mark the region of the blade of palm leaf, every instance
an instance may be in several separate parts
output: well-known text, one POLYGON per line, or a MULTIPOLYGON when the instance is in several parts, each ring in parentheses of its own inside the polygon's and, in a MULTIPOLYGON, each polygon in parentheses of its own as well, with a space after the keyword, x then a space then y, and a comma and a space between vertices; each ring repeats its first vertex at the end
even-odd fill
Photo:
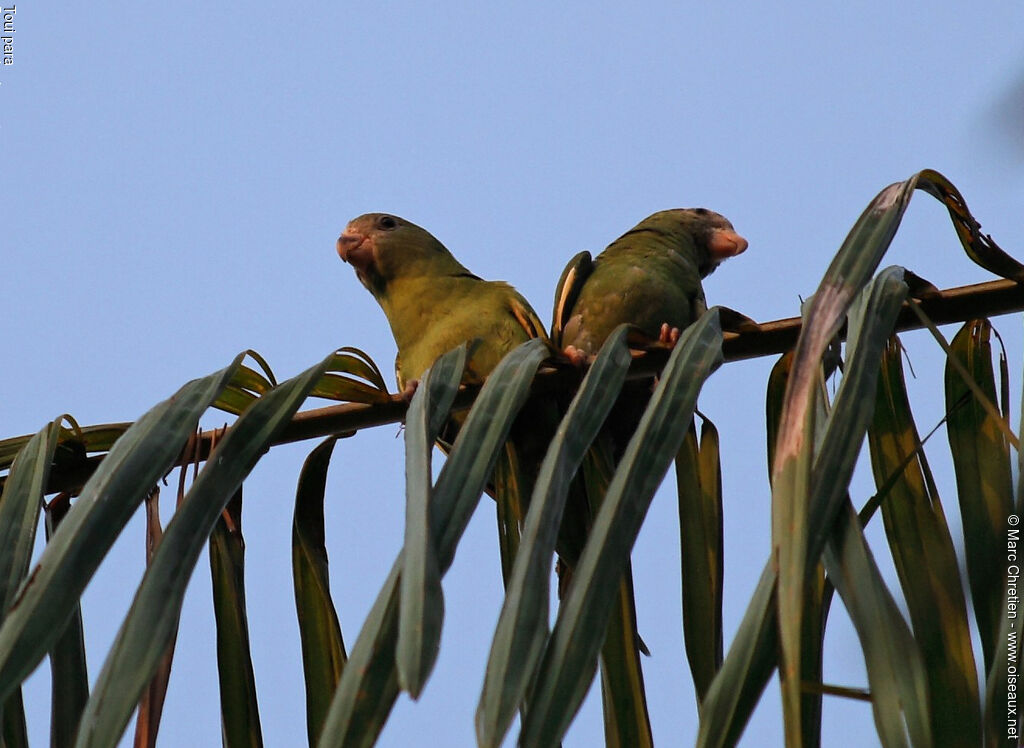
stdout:
POLYGON ((702 425, 699 458, 705 517, 705 548, 709 558, 707 566, 711 573, 711 579, 708 588, 711 593, 712 627, 714 634, 710 641, 710 649, 714 653, 715 671, 720 667, 723 657, 723 636, 722 632, 723 616, 724 543, 722 479, 719 432, 711 420, 704 416, 702 425))
POLYGON ((538 366, 550 351, 541 338, 533 338, 506 356, 487 380, 456 440, 435 485, 434 500, 437 511, 433 514, 434 530, 442 573, 451 565, 456 548, 497 460, 499 450, 506 440, 514 417, 529 396, 529 387, 538 366), (484 390, 490 386, 488 397, 484 399, 484 390), (481 454, 489 459, 480 459, 481 454))
POLYGON ((992 239, 990 235, 981 235, 981 224, 970 213, 963 197, 953 184, 940 173, 930 169, 925 169, 912 177, 907 183, 911 189, 921 189, 942 202, 947 209, 963 248, 970 259, 987 270, 1003 277, 1020 282, 1024 280, 1024 266, 1001 249, 992 239))
MULTIPOLYGON (((28 441, 15 458, 0 499, 0 622, 5 617, 17 590, 27 573, 38 524, 38 515, 44 503, 44 491, 62 430, 63 417, 50 423, 28 441)), ((27 730, 22 696, 19 688, 7 700, 3 707, 3 733, 6 746, 27 745, 27 730)), ((53 721, 59 720, 57 710, 61 704, 54 703, 53 721)))
MULTIPOLYGON (((825 559, 830 579, 837 580, 864 647, 877 725, 885 745, 904 745, 904 723, 898 705, 908 702, 926 704, 926 682, 923 665, 917 647, 879 573, 861 532, 842 519, 826 548, 825 559)), ((773 668, 775 648, 775 619, 770 610, 773 601, 770 591, 776 577, 769 564, 764 571, 752 604, 745 615, 723 670, 736 676, 716 678, 703 710, 697 745, 734 745, 773 668), (748 689, 730 696, 722 693, 722 689, 748 689)), ((915 744, 929 744, 930 736, 927 720, 920 709, 908 708, 909 729, 915 744)), ((822 617, 826 613, 831 594, 822 595, 822 617)))
POLYGON ((793 351, 786 352, 777 360, 770 373, 766 391, 766 436, 768 463, 768 480, 772 480, 772 470, 785 391, 793 362, 793 351))
POLYGON ((778 604, 782 658, 780 674, 782 682, 783 705, 788 745, 798 741, 797 733, 800 726, 802 601, 809 553, 809 533, 815 531, 824 536, 825 528, 812 526, 808 521, 810 451, 812 447, 815 388, 822 358, 830 342, 839 330, 852 299, 868 281, 891 242, 913 189, 912 179, 907 182, 890 185, 871 201, 845 239, 808 304, 784 398, 773 467, 772 522, 773 549, 779 568, 778 604))
POLYGON ((120 736, 143 689, 157 667, 162 653, 176 625, 186 587, 199 555, 220 513, 276 434, 285 426, 329 364, 328 358, 280 386, 253 404, 235 423, 220 442, 196 478, 168 526, 138 589, 131 607, 108 654, 84 713, 76 743, 77 747, 113 745, 120 736))
POLYGON ((200 416, 229 381, 241 360, 240 355, 228 368, 187 384, 171 398, 157 405, 135 422, 116 443, 83 489, 74 507, 46 547, 32 575, 19 591, 15 607, 0 628, 0 698, 11 692, 33 669, 52 646, 77 606, 79 597, 100 562, 138 505, 174 461, 188 437, 195 429, 200 416))
POLYGON ((223 739, 226 746, 262 746, 262 735, 250 647, 245 597, 244 570, 245 547, 242 532, 242 488, 239 487, 215 523, 208 542, 216 629, 217 655, 223 739))
POLYGON ((328 466, 338 437, 328 437, 309 454, 299 475, 292 529, 292 554, 295 597, 302 652, 306 707, 307 734, 309 745, 314 745, 322 727, 332 697, 346 662, 346 654, 339 621, 330 591, 324 522, 324 501, 328 466))
POLYGON ((641 748, 653 746, 653 737, 638 647, 639 641, 631 564, 627 562, 627 568, 618 586, 600 655, 602 696, 605 721, 605 745, 641 748))
POLYGON ((311 393, 311 396, 353 402, 371 403, 388 401, 390 397, 387 392, 374 386, 350 377, 329 373, 323 376, 311 393))
POLYGON ((133 424, 129 423, 116 423, 82 427, 77 431, 74 438, 80 437, 81 441, 87 452, 99 452, 108 451, 116 440, 133 424))
MULTIPOLYGON (((815 461, 812 477, 816 492, 811 501, 812 528, 831 527, 837 506, 848 503, 847 490, 865 432, 872 414, 872 408, 864 406, 876 388, 884 349, 907 291, 901 268, 891 267, 881 272, 851 305, 846 373, 840 385, 815 461)), ((876 711, 884 708, 886 724, 901 721, 898 704, 902 703, 913 731, 928 718, 927 702, 921 700, 917 684, 920 674, 912 663, 894 668, 864 636, 888 637, 899 642, 905 624, 889 615, 874 622, 875 610, 858 606, 866 596, 879 600, 890 597, 880 577, 862 563, 863 573, 855 575, 841 593, 860 636, 870 679, 901 695, 900 701, 875 704, 876 711)), ((815 561, 825 542, 824 533, 819 531, 809 535, 809 561, 815 561)), ((835 567, 838 552, 834 551, 825 559, 830 578, 844 571, 835 567)), ((859 526, 847 531, 859 535, 850 542, 861 542, 859 526)))
POLYGON ((850 314, 851 333, 847 349, 847 371, 840 384, 815 462, 813 481, 819 492, 812 507, 814 521, 808 539, 809 560, 817 560, 829 535, 832 519, 845 498, 857 457, 857 451, 850 448, 850 442, 861 443, 872 415, 872 407, 864 407, 865 402, 872 402, 884 350, 894 327, 896 317, 907 294, 907 286, 902 280, 904 268, 893 266, 882 271, 859 296, 850 314))
POLYGON ((400 692, 395 654, 398 635, 402 555, 400 551, 355 641, 323 722, 323 727, 316 744, 320 748, 331 746, 350 748, 372 748, 400 692))
POLYGON ((602 348, 576 394, 544 458, 523 527, 522 542, 512 571, 490 651, 483 688, 476 714, 476 728, 480 746, 490 746, 500 743, 525 695, 542 653, 547 633, 552 557, 570 483, 620 390, 631 359, 625 343, 627 327, 616 329, 602 348))
MULTIPOLYGON (((820 746, 821 736, 822 698, 823 690, 817 687, 823 679, 824 634, 832 587, 826 583, 822 563, 814 563, 810 573, 801 616, 802 622, 801 648, 804 654, 801 659, 801 739, 803 746, 820 746)), ((784 394, 793 358, 791 352, 782 356, 773 368, 768 382, 766 398, 767 452, 769 466, 773 463, 784 394)), ((822 380, 819 390, 818 407, 820 411, 816 423, 820 425, 827 423, 828 395, 822 380)), ((849 332, 855 337, 855 329, 849 332)))
POLYGON ((988 414, 998 426, 1014 449, 1020 449, 1020 442, 1017 434, 1013 432, 1006 420, 1002 416, 993 399, 989 398, 960 360, 951 353, 950 345, 934 323, 925 314, 918 303, 910 298, 909 305, 924 327, 928 328, 934 338, 946 354, 947 358, 947 363, 959 373, 963 381, 977 399, 978 403, 988 414))
MULTIPOLYGON (((258 361, 264 369, 266 376, 247 366, 241 366, 233 379, 233 385, 258 395, 266 394, 276 386, 276 381, 265 360, 259 357, 258 361)), ((246 353, 250 356, 257 355, 255 351, 250 350, 246 353)))
POLYGON ((48 424, 30 439, 16 457, 0 498, 0 622, 10 607, 19 586, 27 573, 43 501, 43 493, 56 448, 60 429, 60 420, 48 424))
POLYGON ((30 440, 34 436, 30 434, 25 436, 11 437, 0 441, 0 469, 6 468, 10 466, 17 455, 30 440))
MULTIPOLYGON (((800 683, 801 698, 800 707, 800 744, 804 746, 819 746, 821 741, 822 693, 815 687, 823 681, 823 654, 825 630, 824 567, 818 558, 809 559, 806 586, 801 614, 801 660, 800 683)), ((834 413, 828 394, 823 367, 818 373, 818 385, 813 407, 815 411, 813 422, 814 444, 820 446, 830 425, 830 414, 834 413)), ((861 316, 857 312, 858 308, 868 294, 864 292, 852 304, 854 312, 847 317, 852 338, 851 350, 857 343, 861 316)), ((818 494, 813 488, 809 494, 812 502, 818 494)), ((811 480, 815 480, 812 466, 811 480)))
MULTIPOLYGON (((648 709, 640 653, 649 654, 638 632, 632 569, 631 563, 627 562, 626 570, 619 582, 600 653, 600 678, 606 745, 619 746, 649 746, 653 744, 653 736, 648 709)), ((591 513, 596 514, 604 500, 615 468, 610 443, 599 435, 584 458, 582 469, 587 499, 591 507, 591 513)))
POLYGON ((346 346, 338 349, 338 354, 348 354, 353 361, 351 373, 357 374, 368 381, 380 390, 387 391, 387 385, 383 377, 379 368, 370 356, 360 349, 355 347, 346 346))
POLYGON ((224 390, 211 406, 236 416, 245 411, 258 397, 249 392, 233 387, 224 390))
POLYGON ((868 433, 872 467, 877 485, 884 485, 911 452, 917 455, 898 475, 881 507, 887 538, 928 675, 933 735, 938 746, 980 744, 979 696, 975 662, 968 623, 966 602, 960 585, 958 563, 942 508, 913 420, 908 400, 898 346, 890 344, 883 359, 874 419, 868 433))
POLYGON ((256 351, 249 349, 243 354, 256 361, 262 370, 263 374, 245 365, 239 366, 225 390, 212 402, 211 406, 238 416, 256 399, 276 386, 276 379, 266 360, 256 351))
POLYGON ((260 394, 264 394, 278 385, 276 378, 269 364, 263 356, 253 349, 247 349, 244 354, 254 360, 263 371, 263 375, 259 375, 250 367, 243 367, 243 369, 254 373, 262 382, 258 390, 260 394))
POLYGON ((399 634, 396 654, 400 686, 417 699, 434 665, 439 648, 444 611, 444 602, 437 551, 431 523, 431 456, 434 442, 457 394, 467 359, 467 345, 462 345, 438 359, 423 376, 407 412, 405 432, 406 476, 406 514, 401 591, 399 634))
MULTIPOLYGON (((62 458, 68 453, 85 452, 77 448, 85 443, 84 432, 91 432, 94 436, 98 431, 108 432, 117 431, 116 435, 106 437, 112 442, 129 424, 111 424, 101 427, 93 427, 83 430, 70 415, 65 414, 46 426, 43 430, 53 427, 56 431, 57 444, 55 448, 55 453, 58 446, 64 448, 62 458), (62 424, 66 420, 71 425, 71 429, 64 428, 62 424)), ((10 467, 19 454, 39 435, 35 434, 3 440, 0 444, 0 469, 10 467)), ((0 485, 0 494, 6 490, 7 482, 12 479, 9 471, 0 485)), ((23 470, 22 481, 31 480, 31 474, 23 470)), ((58 459, 55 454, 51 456, 51 461, 58 459)), ((5 542, 4 547, 11 547, 5 542)))
MULTIPOLYGON (((72 744, 77 730, 81 714, 89 695, 89 683, 81 611, 77 604, 68 622, 50 652, 51 672, 51 746, 67 746, 72 744)), ((46 507, 45 529, 48 542, 71 507, 65 495, 52 500, 46 507)))
POLYGON ((778 623, 776 594, 777 574, 770 560, 763 571, 721 667, 709 687, 700 709, 700 721, 696 743, 697 748, 733 746, 738 742, 745 726, 778 662, 778 623))
POLYGON ((1008 360, 1005 348, 1002 342, 1002 337, 992 328, 1000 342, 999 368, 1000 378, 1000 409, 1003 420, 1009 423, 1010 419, 1010 391, 1011 389, 1008 360))
MULTIPOLYGON (((801 614, 800 705, 800 746, 820 746, 822 697, 814 688, 809 689, 808 684, 818 684, 822 682, 822 664, 824 631, 823 606, 824 566, 818 559, 808 559, 807 578, 801 614)), ((812 429, 814 444, 819 447, 830 423, 831 404, 825 379, 824 363, 818 372, 818 384, 813 406, 815 413, 812 429)), ((811 502, 815 497, 815 491, 812 487, 807 494, 811 502)), ((852 302, 855 309, 859 300, 863 298, 864 293, 852 302)), ((813 461, 810 470, 810 480, 814 480, 813 461)), ((851 315, 853 319, 850 326, 854 328, 856 315, 851 315)))
MULTIPOLYGON (((701 746, 725 746, 737 743, 744 727, 777 663, 777 618, 775 592, 777 574, 770 559, 764 569, 732 642, 727 655, 700 702, 700 720, 696 745, 701 746)), ((766 399, 767 449, 770 481, 783 399, 794 354, 789 352, 782 355, 773 367, 768 381, 766 399)))
POLYGON ((0 731, 5 748, 29 748, 28 733, 24 707, 21 691, 19 688, 9 696, 7 701, 4 705, 4 712, 0 720, 2 724, 0 731))
POLYGON ((931 745, 931 733, 926 718, 927 710, 916 709, 907 704, 908 698, 918 704, 927 704, 927 680, 918 647, 895 602, 887 590, 865 540, 852 505, 847 501, 836 520, 833 538, 826 547, 824 557, 827 572, 850 614, 863 649, 872 697, 872 707, 880 742, 887 748, 907 745, 908 733, 913 745, 931 745), (905 707, 906 725, 900 706, 905 707))
POLYGON ((369 383, 376 389, 386 391, 386 387, 376 366, 368 363, 370 359, 338 351, 332 360, 331 370, 352 375, 369 383))
MULTIPOLYGON (((846 372, 821 437, 811 479, 814 487, 810 510, 814 519, 808 541, 809 563, 815 564, 826 538, 820 528, 831 528, 838 504, 848 502, 847 491, 859 450, 852 447, 860 445, 872 410, 862 406, 878 382, 880 360, 907 291, 901 267, 889 267, 870 283, 851 305, 846 372)), ((846 586, 847 594, 859 595, 852 600, 844 599, 857 626, 867 658, 874 651, 862 638, 871 632, 880 636, 884 630, 863 621, 872 614, 856 606, 866 593, 880 599, 889 596, 879 576, 865 573, 846 586)), ((818 672, 822 631, 823 599, 818 595, 810 606, 816 620, 804 623, 804 641, 815 641, 815 662, 802 665, 803 678, 818 672)), ((892 683, 888 663, 877 659, 866 659, 866 665, 875 682, 892 683)), ((928 708, 911 694, 903 694, 909 720, 918 719, 922 709, 928 708)), ((819 735, 819 721, 802 714, 802 725, 813 735, 819 735)), ((830 576, 838 573, 826 557, 826 566, 830 576)), ((890 721, 900 718, 898 706, 895 715, 887 715, 890 721)), ((820 699, 816 695, 812 703, 815 708, 820 708, 820 699)), ((889 620, 888 625, 892 628, 903 623, 889 620)), ((893 631, 892 636, 897 638, 901 633, 893 631)), ((884 709, 893 709, 891 702, 884 709)))
POLYGON ((816 688, 823 680, 823 663, 825 626, 827 612, 825 598, 825 577, 823 564, 817 563, 809 573, 808 586, 804 599, 802 646, 803 650, 801 680, 802 701, 801 706, 801 744, 807 748, 816 748, 821 745, 822 713, 822 692, 816 688))
POLYGON ((701 445, 698 444, 697 433, 693 422, 675 461, 679 511, 683 626, 685 648, 699 707, 721 663, 722 654, 721 605, 722 580, 721 575, 721 488, 718 458, 717 432, 709 421, 705 421, 701 445))
MULTIPOLYGON (((892 487, 906 468, 912 461, 917 459, 918 452, 922 450, 926 442, 946 423, 949 413, 947 413, 916 446, 912 453, 907 455, 901 463, 894 468, 884 483, 858 513, 858 520, 862 528, 866 526, 882 502, 886 500, 892 487)), ((919 653, 915 653, 913 667, 920 670, 920 676, 914 672, 908 672, 903 676, 908 694, 912 692, 916 693, 916 682, 925 679, 924 666, 919 653)), ((929 717, 926 711, 914 716, 915 724, 927 726, 929 717)), ((834 587, 827 581, 825 593, 826 616, 834 587)), ((927 736, 927 730, 918 732, 918 742, 925 740, 927 736)))
MULTIPOLYGON (((1001 547, 1008 517, 1013 512, 1013 495, 1009 443, 992 417, 953 366, 947 363, 945 374, 946 407, 949 414, 947 432, 954 468, 963 525, 965 557, 974 609, 983 650, 986 671, 992 668, 1004 611, 1005 574, 992 572, 1005 566, 1001 547)), ((995 379, 992 365, 990 340, 991 326, 987 320, 975 320, 964 325, 952 341, 950 355, 957 357, 989 400, 995 401, 995 379)))
MULTIPOLYGON (((777 626, 775 591, 777 576, 770 561, 766 565, 721 668, 701 705, 701 718, 696 744, 698 748, 731 746, 737 743, 778 661, 777 626)), ((863 621, 865 636, 871 638, 871 652, 880 652, 869 659, 869 680, 875 678, 883 683, 877 689, 877 693, 913 694, 917 703, 926 704, 926 693, 920 689, 926 682, 923 663, 911 637, 907 648, 897 648, 903 662, 899 669, 890 668, 891 653, 876 646, 876 640, 884 637, 873 635, 869 620, 876 607, 866 603, 859 621, 863 621), (913 660, 908 666, 907 657, 913 660)), ((922 718, 919 709, 913 711, 911 734, 915 736, 915 744, 929 745, 930 733, 926 717, 922 718)), ((890 599, 880 578, 872 576, 866 589, 880 600, 890 599)), ((845 556, 837 541, 829 543, 830 552, 838 555, 837 577, 849 563, 843 560, 845 556)), ((884 620, 897 629, 905 627, 901 617, 884 614, 884 620)), ((886 726, 893 718, 890 706, 885 706, 886 726)), ((865 556, 859 541, 854 547, 862 560, 865 556)), ((826 604, 830 597, 827 593, 823 598, 826 604)))
POLYGON ((699 444, 695 423, 691 422, 689 429, 675 460, 675 471, 677 488, 681 555, 682 618, 685 649, 693 683, 698 707, 713 679, 716 668, 711 651, 707 646, 709 629, 707 615, 711 609, 707 593, 711 572, 706 568, 707 556, 700 545, 703 541, 703 505, 699 498, 702 494, 699 458, 699 444))
POLYGON ((503 585, 507 587, 520 542, 520 527, 524 512, 522 495, 528 479, 524 474, 524 469, 514 444, 510 441, 506 442, 497 460, 492 477, 495 503, 502 579, 503 585))
POLYGON ((773 552, 779 569, 777 598, 780 645, 779 678, 781 687, 786 746, 800 746, 800 731, 803 720, 801 679, 804 671, 803 643, 805 596, 807 577, 807 505, 810 500, 814 434, 818 425, 813 407, 802 415, 802 429, 786 433, 789 440, 806 446, 776 462, 772 494, 772 526, 773 552))
POLYGON ((952 184, 937 172, 925 169, 904 182, 888 186, 868 206, 834 259, 811 303, 816 324, 804 326, 798 341, 794 368, 798 373, 790 379, 780 431, 781 458, 777 455, 773 470, 776 493, 781 489, 779 500, 773 499, 773 545, 780 563, 780 629, 784 667, 783 700, 787 726, 799 722, 798 689, 795 676, 800 670, 800 601, 807 547, 806 498, 800 488, 805 484, 797 453, 802 442, 811 384, 809 370, 815 367, 827 342, 837 330, 841 310, 852 291, 856 291, 874 270, 888 246, 915 188, 927 191, 946 205, 961 243, 973 261, 1008 278, 1024 278, 1024 267, 1008 256, 990 238, 980 235, 980 226, 967 210, 965 201, 952 184))
POLYGON ((557 745, 579 707, 592 679, 611 607, 618 585, 611 581, 620 579, 652 496, 683 441, 701 384, 721 360, 721 335, 717 309, 711 309, 683 333, 664 370, 661 379, 609 487, 608 493, 600 508, 560 610, 540 667, 534 697, 521 730, 520 745, 557 745))
MULTIPOLYGON (((92 440, 96 440, 110 442, 104 447, 89 448, 89 451, 103 451, 131 424, 106 424, 99 426, 80 428, 71 416, 65 414, 57 421, 69 420, 74 429, 70 431, 61 427, 61 443, 68 445, 72 442, 85 443, 87 435, 92 440)), ((0 440, 0 469, 8 468, 17 456, 35 436, 31 434, 0 440)), ((4 477, 5 485, 10 475, 4 477)))
MULTIPOLYGON (((842 380, 813 468, 815 495, 809 503, 810 528, 830 527, 839 504, 846 498, 846 491, 871 412, 871 408, 864 408, 865 394, 875 392, 881 350, 891 331, 906 290, 899 267, 883 271, 863 294, 866 301, 857 307, 852 321, 847 374, 842 380)), ((770 559, 722 666, 701 706, 701 723, 697 745, 724 745, 738 738, 778 660, 776 653, 777 621, 767 620, 778 615, 779 601, 760 585, 777 584, 778 574, 770 559)), ((827 538, 821 531, 809 535, 809 561, 816 561, 827 538)), ((785 365, 781 360, 773 372, 773 377, 788 376, 785 365)))
MULTIPOLYGON (((538 365, 549 352, 543 340, 532 339, 509 353, 487 379, 466 419, 434 488, 431 518, 441 575, 450 567, 457 545, 489 477, 516 415, 529 395, 529 388, 538 365)), ((372 746, 399 694, 395 654, 398 632, 402 559, 400 553, 358 636, 331 703, 318 744, 322 748, 333 746, 372 746)))

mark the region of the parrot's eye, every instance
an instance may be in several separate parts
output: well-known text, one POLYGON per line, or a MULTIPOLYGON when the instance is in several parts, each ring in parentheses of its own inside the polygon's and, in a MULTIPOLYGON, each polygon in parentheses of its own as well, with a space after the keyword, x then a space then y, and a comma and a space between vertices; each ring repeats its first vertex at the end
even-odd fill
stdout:
POLYGON ((397 223, 393 216, 385 215, 378 218, 378 226, 383 229, 387 230, 394 229, 397 225, 397 223))

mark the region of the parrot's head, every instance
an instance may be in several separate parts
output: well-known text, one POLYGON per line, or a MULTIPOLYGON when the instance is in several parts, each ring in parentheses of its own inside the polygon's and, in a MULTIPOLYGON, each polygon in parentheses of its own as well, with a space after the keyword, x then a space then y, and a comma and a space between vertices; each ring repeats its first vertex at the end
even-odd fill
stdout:
POLYGON ((646 218, 629 232, 652 231, 665 237, 676 251, 695 258, 701 277, 705 277, 715 270, 720 263, 729 258, 740 254, 748 248, 748 242, 735 231, 731 223, 722 215, 704 208, 688 208, 661 211, 646 218))
POLYGON ((368 213, 351 220, 337 241, 337 251, 342 260, 353 266, 360 281, 377 297, 386 293, 388 284, 395 279, 404 277, 448 275, 467 271, 436 238, 424 229, 400 217, 383 213, 368 213))

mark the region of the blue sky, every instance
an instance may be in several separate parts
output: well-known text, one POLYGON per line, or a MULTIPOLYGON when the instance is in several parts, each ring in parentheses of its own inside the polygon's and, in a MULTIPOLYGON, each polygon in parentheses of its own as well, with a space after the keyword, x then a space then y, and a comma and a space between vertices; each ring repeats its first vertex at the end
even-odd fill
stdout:
MULTIPOLYGON (((727 215, 751 247, 705 283, 708 298, 762 320, 796 315, 857 215, 879 189, 929 166, 958 185, 985 229, 1009 252, 1024 256, 1024 144, 1020 109, 1024 20, 1017 2, 997 2, 971 14, 958 3, 842 4, 651 4, 640 6, 528 3, 496 7, 401 3, 247 4, 244 11, 186 2, 170 4, 21 5, 15 16, 14 65, 0 67, 0 234, 4 257, 0 437, 32 432, 64 411, 85 423, 131 420, 189 379, 222 367, 241 349, 258 349, 283 379, 341 345, 358 345, 389 371, 395 348, 382 313, 334 252, 334 240, 349 218, 371 210, 394 212, 430 229, 477 275, 512 281, 547 319, 555 282, 566 260, 581 249, 598 250, 647 214, 667 207, 704 206, 727 215)), ((295 479, 309 444, 273 450, 246 484, 245 512, 250 620, 266 744, 298 745, 306 732, 290 571, 290 521, 295 479)), ((448 616, 441 660, 419 704, 400 699, 380 745, 471 745, 473 710, 501 596, 492 510, 484 505, 471 526, 445 584, 448 616)), ((388 426, 338 444, 328 488, 328 533, 334 594, 346 639, 351 644, 402 540, 401 441, 388 426)), ((700 405, 722 430, 726 524, 726 638, 730 639, 767 554, 769 519, 764 446, 763 389, 771 359, 726 365, 706 387, 700 405)), ((658 744, 689 744, 697 717, 680 636, 675 493, 669 483, 656 500, 634 555, 641 632, 654 653, 644 666, 658 744)), ((215 744, 219 726, 208 565, 203 557, 186 601, 162 734, 166 745, 215 744)), ((903 264, 943 288, 990 279, 963 256, 939 204, 919 192, 885 263, 903 264)), ((94 676, 141 574, 144 528, 135 520, 85 594, 85 626, 94 676)), ((915 367, 919 424, 929 429, 941 413, 935 344, 920 332, 904 337, 915 367)), ((860 648, 836 605, 825 678, 841 685, 864 685, 860 648)), ((825 744, 875 745, 869 707, 827 699, 825 744)), ((746 735, 746 745, 779 744, 781 728, 774 681, 746 735)), ((25 688, 33 741, 45 743, 48 672, 44 666, 25 688)), ((600 705, 591 698, 571 730, 566 746, 594 745, 600 733, 600 705)), ((997 321, 1017 372, 1021 356, 1019 316, 997 321)), ((936 465, 941 491, 956 534, 955 499, 948 471, 936 465)))

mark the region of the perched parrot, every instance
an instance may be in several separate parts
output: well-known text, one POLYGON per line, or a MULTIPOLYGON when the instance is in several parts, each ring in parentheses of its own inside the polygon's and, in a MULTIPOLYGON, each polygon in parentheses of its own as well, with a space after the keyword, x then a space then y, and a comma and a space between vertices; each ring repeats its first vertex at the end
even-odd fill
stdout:
MULTIPOLYGON (((650 215, 613 242, 592 261, 590 252, 581 252, 572 259, 563 272, 556 291, 551 336, 556 346, 577 362, 596 353, 612 331, 623 322, 633 325, 642 340, 673 345, 681 332, 708 309, 701 283, 723 261, 744 252, 749 243, 734 231, 732 224, 721 215, 703 208, 665 210, 650 215)), ((608 420, 615 460, 620 458, 649 398, 649 386, 641 382, 630 382, 608 420)))
POLYGON ((506 353, 531 338, 547 337, 542 323, 527 301, 510 285, 504 282, 483 280, 469 271, 431 234, 413 223, 389 214, 373 213, 353 218, 337 241, 337 250, 342 260, 353 266, 360 281, 375 297, 387 317, 398 348, 396 370, 399 386, 405 391, 440 356, 464 342, 476 338, 481 340, 467 366, 467 381, 479 383, 492 371, 506 353))
MULTIPOLYGON (((508 282, 483 280, 466 269, 441 242, 424 229, 397 216, 373 212, 351 220, 337 242, 338 255, 354 267, 358 278, 377 300, 389 321, 398 349, 396 372, 399 386, 409 395, 417 381, 438 357, 468 340, 478 340, 467 363, 464 382, 481 383, 508 352, 530 339, 540 337, 550 343, 542 322, 527 301, 508 282)), ((521 520, 547 447, 560 421, 558 406, 552 399, 529 400, 511 429, 509 441, 521 505, 514 510, 521 520)), ((584 544, 587 528, 585 497, 577 489, 560 536, 559 553, 574 562, 584 544)), ((441 435, 442 448, 450 446, 464 415, 452 419, 441 435)), ((503 558, 503 571, 510 571, 511 558, 503 558)))
POLYGON ((693 323, 707 308, 701 282, 724 260, 742 253, 749 245, 723 216, 703 208, 666 210, 652 214, 613 242, 593 261, 589 252, 582 252, 572 259, 563 273, 556 291, 552 336, 557 346, 593 356, 612 331, 621 323, 629 323, 650 339, 668 343, 679 337, 677 333, 693 323))

